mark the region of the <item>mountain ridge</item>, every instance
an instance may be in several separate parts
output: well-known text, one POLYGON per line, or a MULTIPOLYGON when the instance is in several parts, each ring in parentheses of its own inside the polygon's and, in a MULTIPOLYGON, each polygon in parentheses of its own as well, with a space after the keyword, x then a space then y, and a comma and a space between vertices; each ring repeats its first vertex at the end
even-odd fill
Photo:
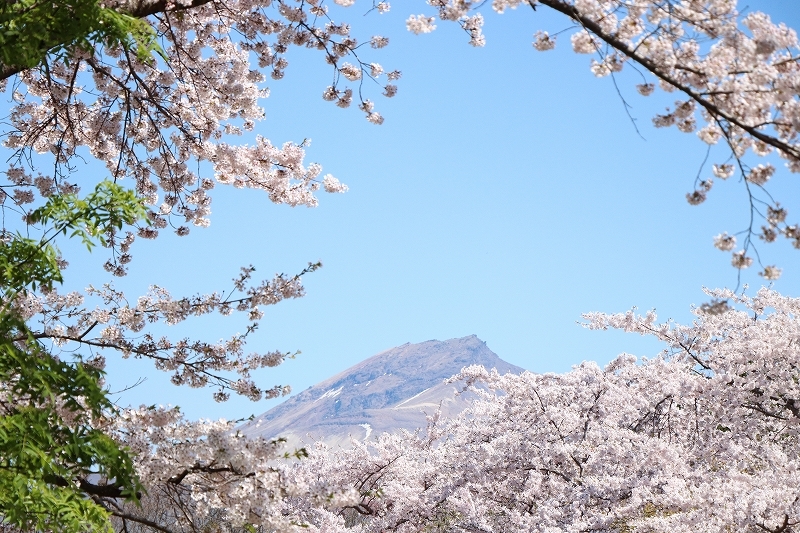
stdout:
POLYGON ((475 335, 445 341, 431 340, 415 344, 407 343, 381 352, 293 396, 281 404, 257 417, 240 428, 245 435, 287 439, 289 445, 305 445, 320 439, 331 445, 348 446, 351 438, 365 438, 401 428, 411 430, 426 427, 426 414, 431 414, 441 406, 444 415, 454 414, 466 406, 466 397, 456 395, 457 384, 445 384, 444 380, 458 373, 465 366, 480 364, 488 368, 495 368, 501 373, 521 373, 523 369, 502 360, 495 354, 475 335))

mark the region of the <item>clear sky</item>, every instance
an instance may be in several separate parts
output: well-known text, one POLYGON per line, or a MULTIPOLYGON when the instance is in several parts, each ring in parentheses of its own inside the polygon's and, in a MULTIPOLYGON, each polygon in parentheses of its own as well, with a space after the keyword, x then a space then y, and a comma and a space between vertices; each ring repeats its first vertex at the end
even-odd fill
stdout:
MULTIPOLYGON (((370 96, 386 119, 382 126, 370 125, 356 109, 340 110, 320 97, 331 75, 319 54, 292 49, 285 79, 268 83, 272 94, 264 103, 267 117, 256 130, 276 143, 313 139, 306 155, 351 187, 346 195, 322 195, 316 209, 274 206, 262 192, 216 188, 210 227, 183 238, 167 235, 154 242, 137 242, 130 276, 114 283, 136 294, 155 282, 180 295, 228 289, 240 266, 252 264, 264 275, 299 272, 308 261, 322 260, 324 268, 306 277, 307 297, 264 309, 264 320, 248 346, 254 350, 302 350, 302 354, 279 368, 260 371, 255 378, 266 387, 280 382, 302 390, 374 354, 397 345, 477 334, 502 359, 536 372, 564 371, 586 359, 605 363, 622 351, 653 356, 661 346, 632 335, 584 330, 576 324, 583 312, 655 308, 661 318, 691 321, 690 306, 707 301, 701 287, 736 286, 736 274, 726 254, 712 247, 712 236, 745 228, 748 215, 743 187, 734 179, 716 185, 705 204, 693 208, 684 200, 705 157, 705 146, 692 134, 653 129, 650 118, 675 100, 676 94, 642 98, 632 87, 640 78, 629 69, 616 80, 643 137, 639 137, 610 78, 596 79, 589 70, 590 57, 573 54, 566 31, 554 51, 539 53, 530 46, 534 31, 569 29, 569 21, 545 8, 486 16, 487 47, 475 50, 455 25, 442 23, 434 34, 415 36, 404 31, 407 15, 426 11, 424 3, 394 2, 390 14, 362 16, 367 7, 358 3, 341 14, 363 40, 379 33, 391 37, 390 47, 365 56, 403 74, 396 98, 387 101, 376 88, 370 96)), ((179 404, 190 417, 241 417, 262 412, 277 404, 236 399, 216 405, 209 390, 177 388, 145 361, 110 362, 110 386, 116 390, 145 377, 147 382, 119 396, 120 403, 179 404)), ((767 263, 784 267, 784 276, 773 285, 784 294, 800 296, 800 253, 784 241, 759 247, 767 263)), ((71 257, 68 282, 79 286, 104 280, 101 253, 71 257)), ((190 332, 213 341, 244 329, 246 322, 236 316, 201 319, 190 332)), ((760 0, 747 5, 800 29, 800 12, 792 1, 760 0)), ((792 220, 797 220, 798 177, 782 170, 773 178, 775 197, 783 198, 792 220)), ((743 278, 754 289, 763 284, 753 267, 743 278)))

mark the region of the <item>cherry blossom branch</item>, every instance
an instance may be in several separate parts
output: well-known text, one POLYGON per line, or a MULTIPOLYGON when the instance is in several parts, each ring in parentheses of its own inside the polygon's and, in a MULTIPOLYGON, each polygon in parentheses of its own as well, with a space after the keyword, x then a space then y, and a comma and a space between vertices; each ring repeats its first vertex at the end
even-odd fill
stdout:
POLYGON ((788 144, 775 137, 763 133, 755 127, 745 124, 734 115, 726 112, 718 106, 704 98, 702 94, 695 91, 660 69, 648 59, 636 53, 631 47, 612 36, 603 32, 600 26, 591 20, 580 15, 574 7, 558 0, 538 0, 543 4, 565 14, 578 21, 586 28, 614 48, 637 62, 657 77, 678 89, 703 107, 714 117, 719 117, 743 130, 753 137, 790 155, 796 159, 800 159, 800 150, 797 146, 788 144))

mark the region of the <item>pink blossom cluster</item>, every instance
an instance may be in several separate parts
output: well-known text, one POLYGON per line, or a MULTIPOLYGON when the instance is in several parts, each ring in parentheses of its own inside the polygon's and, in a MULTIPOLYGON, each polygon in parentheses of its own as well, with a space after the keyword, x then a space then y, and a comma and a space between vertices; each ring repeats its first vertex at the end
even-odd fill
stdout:
POLYGON ((800 345, 800 301, 764 289, 752 298, 721 290, 708 293, 727 305, 695 309, 697 320, 689 326, 657 322, 656 313, 588 314, 586 326, 592 329, 618 329, 656 337, 668 346, 657 358, 640 360, 624 353, 604 368, 587 361, 565 374, 498 374, 478 366, 467 367, 451 381, 465 383, 478 397, 467 410, 449 421, 432 414, 427 431, 385 434, 373 440, 354 441, 353 450, 328 450, 320 446, 296 466, 306 483, 357 491, 361 498, 348 505, 327 505, 323 510, 299 500, 288 507, 309 522, 312 531, 582 531, 641 531, 664 532, 723 531, 792 531, 800 522, 800 493, 796 482, 800 461, 797 450, 800 433, 800 345))
MULTIPOLYGON (((93 50, 73 50, 70 56, 48 56, 39 67, 18 72, 3 65, 0 91, 9 93, 12 104, 0 136, 11 156, 0 191, 4 239, 14 232, 49 239, 48 229, 31 226, 26 215, 55 194, 79 194, 82 187, 94 187, 98 178, 80 165, 86 157, 100 160, 108 178, 132 188, 147 206, 147 220, 129 228, 111 229, 103 237, 110 256, 103 267, 112 275, 126 275, 136 239, 154 239, 170 228, 180 236, 209 225, 214 188, 220 184, 263 191, 272 203, 316 207, 318 192, 343 193, 348 187, 305 158, 309 141, 277 143, 252 133, 263 116, 267 75, 279 81, 289 64, 286 53, 293 47, 315 50, 334 77, 324 96, 345 108, 354 100, 370 122, 379 124, 384 120, 360 85, 371 81, 387 97, 395 96, 400 73, 363 57, 387 46, 389 39, 379 35, 358 42, 347 23, 333 20, 326 0, 181 0, 165 2, 110 0, 103 5, 151 23, 162 49, 148 61, 125 49, 99 45, 93 50)), ((77 292, 31 289, 18 294, 0 294, 0 304, 17 312, 54 357, 72 358, 80 352, 86 364, 103 369, 109 356, 147 358, 177 385, 211 388, 215 401, 226 401, 232 393, 256 400, 288 394, 289 386, 264 387, 252 381, 252 371, 281 364, 292 352, 247 350, 248 336, 257 328, 265 306, 304 295, 301 277, 321 266, 316 262, 295 276, 280 274, 261 281, 252 279, 253 267, 242 269, 229 291, 181 297, 153 285, 146 294, 133 298, 108 283, 77 292), (246 331, 215 342, 172 334, 166 328, 213 312, 225 316, 236 312, 246 316, 246 331)), ((290 496, 340 502, 329 492, 313 494, 288 475, 279 460, 286 455, 277 441, 249 440, 235 432, 235 422, 184 421, 177 409, 143 408, 105 412, 106 418, 86 422, 122 443, 133 454, 138 472, 151 495, 160 494, 198 519, 224 511, 228 523, 259 525, 285 532, 297 522, 281 513, 278 503, 290 496)), ((156 522, 122 502, 112 480, 90 480, 101 484, 92 494, 127 529, 156 522)), ((11 393, 7 383, 0 384, 4 405, 14 408, 37 401, 11 393)), ((173 523, 162 521, 161 530, 185 530, 187 514, 172 514, 173 523)), ((62 407, 56 397, 55 410, 70 424, 83 414, 62 407)), ((390 10, 387 1, 372 5, 379 14, 390 10)), ((336 1, 344 8, 354 2, 336 1)))
MULTIPOLYGON (((143 407, 136 409, 124 409, 114 420, 108 431, 129 448, 136 458, 137 472, 150 491, 169 491, 173 497, 172 511, 179 511, 182 504, 194 516, 175 521, 161 520, 161 525, 177 531, 224 508, 226 523, 266 526, 279 531, 295 530, 294 518, 281 513, 281 502, 290 497, 311 498, 310 489, 288 476, 286 454, 280 440, 247 438, 235 430, 235 423, 223 420, 190 422, 185 420, 177 408, 143 407)), ((134 521, 136 517, 151 521, 160 517, 148 513, 147 498, 143 507, 130 506, 119 513, 134 521)))
MULTIPOLYGON (((146 17, 155 29, 164 52, 147 63, 128 50, 104 46, 93 51, 75 50, 71 58, 51 57, 41 67, 17 72, 12 91, 13 105, 2 134, 4 147, 13 152, 2 189, 3 208, 18 211, 56 192, 77 192, 84 183, 74 164, 87 154, 103 163, 111 180, 127 180, 150 207, 149 224, 136 228, 138 237, 151 239, 170 226, 180 235, 188 234, 191 226, 209 226, 213 187, 219 183, 265 191, 272 202, 298 206, 316 206, 319 188, 332 193, 344 192, 346 187, 329 174, 322 176, 322 166, 304 161, 308 142, 275 144, 259 135, 249 143, 231 141, 250 132, 265 115, 261 103, 268 95, 265 71, 275 80, 282 78, 289 64, 286 57, 291 46, 317 50, 334 75, 332 85, 325 90, 325 98, 345 108, 351 104, 355 87, 367 120, 378 125, 384 120, 371 101, 362 96, 361 84, 365 79, 378 82, 386 97, 396 95, 399 71, 386 71, 379 63, 362 60, 360 50, 387 46, 387 37, 378 36, 361 43, 351 35, 350 24, 333 21, 325 1, 202 1, 158 4, 120 0, 106 4, 134 16, 146 17), (53 168, 49 175, 42 175, 40 168, 53 168)), ((130 253, 113 254, 107 268, 114 274, 123 276, 130 253)), ((388 12, 390 4, 382 1, 372 7, 379 13, 388 12)), ((9 73, 3 73, 0 90, 6 91, 9 73)))
MULTIPOLYGON (((626 64, 632 64, 648 78, 635 87, 641 95, 650 96, 658 85, 663 91, 682 95, 666 113, 656 115, 652 121, 656 127, 675 127, 684 133, 694 133, 708 146, 721 144, 727 148, 725 159, 713 165, 713 175, 725 180, 738 170, 751 205, 750 224, 743 230, 742 249, 734 253, 732 265, 740 269, 750 265, 757 240, 773 242, 780 234, 800 249, 800 233, 794 225, 768 218, 766 210, 779 206, 765 188, 776 169, 771 163, 752 163, 754 159, 778 156, 790 172, 800 172, 800 101, 796 89, 800 84, 800 45, 795 31, 782 24, 774 24, 765 13, 753 12, 741 17, 735 0, 691 0, 687 1, 615 0, 494 0, 490 5, 495 12, 502 13, 522 6, 550 8, 570 18, 577 28, 570 38, 572 48, 576 53, 594 55, 590 68, 597 77, 605 77, 621 71, 626 64), (760 218, 766 222, 760 229, 753 221, 760 218)), ((470 44, 481 46, 485 41, 480 32, 483 20, 480 12, 485 3, 471 0, 428 0, 440 20, 458 22, 470 36, 470 44)), ((406 26, 414 33, 426 33, 435 30, 435 17, 423 14, 410 16, 406 26)), ((694 206, 705 201, 713 183, 711 177, 697 180, 696 188, 685 197, 694 206)), ((552 50, 556 44, 556 36, 539 30, 534 36, 533 47, 540 51, 552 50)), ((770 265, 760 272, 766 279, 775 279, 781 270, 770 265)))
MULTIPOLYGON (((479 366, 468 366, 450 380, 476 395, 467 409, 449 420, 434 411, 425 429, 414 433, 403 431, 354 442, 351 450, 331 449, 322 444, 294 454, 300 461, 290 462, 280 440, 248 439, 235 429, 235 422, 185 421, 177 408, 145 407, 123 410, 94 424, 132 451, 137 469, 148 491, 141 508, 120 502, 116 497, 97 496, 117 519, 163 531, 203 530, 216 520, 230 526, 251 525, 279 531, 358 532, 441 530, 452 531, 679 531, 792 531, 800 521, 798 486, 800 419, 800 301, 763 288, 752 297, 726 290, 708 291, 713 303, 696 308, 692 325, 659 322, 655 313, 586 314, 586 328, 615 329, 656 337, 667 347, 652 360, 623 354, 603 368, 586 361, 565 374, 499 374, 479 366)), ((52 297, 53 306, 70 298, 52 297)))
MULTIPOLYGON (((691 326, 657 323, 655 314, 587 315, 588 327, 621 329, 655 336, 669 347, 659 358, 639 361, 623 355, 604 369, 586 362, 565 375, 499 375, 471 366, 454 379, 465 381, 480 399, 452 421, 432 415, 426 432, 379 436, 348 451, 315 450, 295 467, 282 461, 280 442, 244 439, 231 422, 185 421, 177 410, 152 407, 119 410, 91 423, 129 448, 150 495, 164 494, 174 510, 147 516, 112 497, 97 497, 115 517, 160 531, 192 529, 185 524, 220 516, 229 524, 263 526, 266 530, 369 531, 465 530, 475 531, 791 531, 800 525, 797 488, 800 400, 799 301, 763 289, 752 299, 727 291, 712 292, 691 326), (171 522, 150 526, 154 516, 171 522)), ((24 217, 46 197, 75 193, 92 182, 75 169, 86 155, 101 161, 110 178, 130 185, 148 206, 147 222, 105 235, 111 256, 104 266, 113 275, 125 275, 136 238, 153 239, 169 227, 179 235, 209 224, 215 184, 260 190, 275 204, 315 206, 318 192, 342 193, 348 188, 306 157, 307 141, 278 143, 252 133, 265 114, 260 104, 267 95, 266 78, 283 79, 292 46, 316 50, 333 77, 321 96, 342 109, 355 104, 374 125, 384 122, 363 84, 375 82, 386 98, 395 96, 400 72, 363 57, 389 45, 389 37, 356 38, 349 23, 333 20, 332 11, 355 4, 350 0, 204 0, 108 0, 105 5, 152 23, 165 54, 146 62, 128 50, 106 46, 48 59, 37 69, 3 73, 0 87, 13 100, 2 142, 13 154, 0 187, 0 205, 6 215, 2 234, 35 232, 24 217)), ((590 68, 597 77, 613 76, 631 62, 647 74, 636 90, 646 97, 658 88, 680 96, 653 124, 697 134, 702 143, 727 146, 728 157, 712 162, 711 176, 699 177, 687 201, 702 204, 715 182, 738 174, 751 204, 751 218, 765 223, 713 238, 738 270, 752 266, 756 237, 768 243, 783 237, 800 249, 800 227, 765 189, 776 180, 774 162, 782 159, 790 172, 800 172, 800 66, 797 33, 758 12, 740 16, 734 0, 492 0, 495 13, 528 7, 554 9, 577 24, 569 42, 576 53, 593 55, 590 68)), ((304 295, 300 277, 320 266, 314 263, 298 275, 252 281, 252 268, 243 269, 228 292, 179 297, 155 285, 140 298, 130 298, 109 284, 81 292, 30 291, 0 299, 26 319, 36 339, 50 342, 55 356, 88 351, 86 363, 102 369, 109 354, 150 359, 178 385, 215 388, 214 399, 224 401, 232 392, 254 400, 288 393, 282 385, 263 390, 251 380, 251 371, 280 364, 290 353, 245 351, 247 337, 258 325, 264 306, 304 295), (247 313, 247 332, 216 342, 160 335, 160 328, 212 313, 228 314, 247 313)), ((412 15, 405 24, 414 33, 430 33, 438 20, 458 23, 473 46, 484 46, 482 2, 470 0, 427 0, 432 13, 412 15)), ((37 399, 10 395, 9 384, 0 384, 6 406, 35 405, 37 399)), ((554 49, 557 37, 541 30, 534 35, 535 50, 554 49)), ((776 280, 781 269, 762 265, 762 277, 776 280)), ((84 415, 63 409, 55 398, 56 409, 65 420, 84 415)), ((372 2, 370 11, 388 12, 388 2, 372 2)))
POLYGON ((318 269, 320 263, 310 264, 301 274, 290 277, 282 274, 256 284, 251 279, 254 268, 243 268, 229 292, 175 298, 163 287, 151 286, 149 292, 132 301, 109 283, 97 288, 89 285, 84 294, 77 291, 61 295, 57 289, 40 293, 26 292, 11 301, 17 312, 26 319, 37 337, 49 340, 66 353, 87 349, 99 356, 94 359, 102 369, 100 356, 107 351, 115 352, 122 357, 146 358, 152 360, 156 368, 170 373, 173 384, 195 387, 213 386, 217 388, 214 398, 218 401, 227 400, 231 392, 257 401, 264 397, 271 398, 287 394, 290 387, 280 385, 262 390, 250 378, 250 373, 260 368, 277 366, 293 354, 279 351, 252 353, 245 352, 247 336, 256 329, 263 314, 260 308, 305 295, 300 276, 318 269), (249 323, 245 332, 217 342, 210 342, 188 338, 174 339, 151 332, 160 325, 176 325, 192 318, 213 313, 229 315, 235 311, 246 313, 249 323), (239 377, 230 378, 231 372, 239 377))

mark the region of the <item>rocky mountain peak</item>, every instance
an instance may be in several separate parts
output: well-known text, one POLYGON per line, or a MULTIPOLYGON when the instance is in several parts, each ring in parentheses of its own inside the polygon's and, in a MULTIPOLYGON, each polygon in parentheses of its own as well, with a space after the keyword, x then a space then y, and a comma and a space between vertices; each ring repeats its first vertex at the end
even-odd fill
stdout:
POLYGON ((306 443, 320 438, 330 443, 346 445, 351 437, 366 438, 371 434, 403 428, 411 430, 425 426, 426 412, 431 413, 443 402, 443 411, 457 411, 464 407, 455 394, 455 385, 444 385, 444 380, 459 372, 463 367, 475 364, 497 369, 501 373, 511 372, 518 373, 523 370, 504 361, 495 354, 475 335, 443 341, 433 340, 415 344, 406 344, 381 352, 326 380, 290 398, 280 405, 259 416, 241 428, 245 434, 287 438, 291 444, 306 443))

